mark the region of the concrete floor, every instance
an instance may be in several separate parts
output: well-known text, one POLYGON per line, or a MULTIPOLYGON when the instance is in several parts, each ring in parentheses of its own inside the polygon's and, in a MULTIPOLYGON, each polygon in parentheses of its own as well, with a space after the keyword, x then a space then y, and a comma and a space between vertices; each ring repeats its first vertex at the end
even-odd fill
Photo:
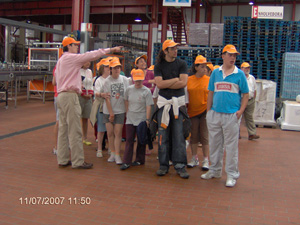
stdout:
MULTIPOLYGON (((89 127, 89 139, 94 141, 92 146, 84 146, 86 161, 94 163, 94 168, 90 170, 74 170, 69 167, 64 169, 58 168, 56 158, 52 151, 54 141, 53 132, 53 123, 55 119, 53 101, 47 101, 44 105, 41 100, 34 99, 27 103, 26 98, 21 96, 18 100, 18 108, 13 108, 13 102, 9 101, 9 108, 4 110, 4 102, 0 106, 0 218, 1 224, 160 224, 236 224, 240 225, 249 224, 261 224, 277 225, 300 224, 300 155, 299 132, 285 131, 269 128, 258 128, 258 133, 262 138, 255 141, 248 141, 246 129, 242 123, 241 130, 242 139, 239 144, 239 167, 241 175, 235 188, 225 188, 226 175, 224 171, 221 179, 203 180, 199 176, 203 173, 197 168, 189 169, 190 176, 188 180, 181 179, 171 167, 166 177, 159 177, 154 174, 158 168, 157 153, 157 143, 154 143, 155 148, 150 156, 146 156, 146 165, 121 171, 116 164, 107 162, 108 154, 104 151, 104 158, 96 158, 96 144, 93 138, 93 129, 89 127), (91 200, 90 204, 81 204, 73 198, 85 200, 91 200), (47 201, 44 197, 57 200, 59 204, 47 201), (41 197, 40 202, 33 203, 41 197)), ((198 156, 202 159, 202 152, 200 147, 198 156)), ((188 159, 192 155, 188 149, 188 159)), ((124 142, 121 147, 124 152, 124 142)))

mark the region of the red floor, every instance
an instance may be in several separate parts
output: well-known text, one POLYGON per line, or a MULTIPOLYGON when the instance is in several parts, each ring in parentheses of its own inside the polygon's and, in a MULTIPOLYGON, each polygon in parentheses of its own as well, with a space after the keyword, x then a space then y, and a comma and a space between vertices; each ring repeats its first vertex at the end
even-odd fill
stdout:
MULTIPOLYGON (((52 101, 47 101, 45 105, 39 100, 31 100, 27 103, 24 97, 19 97, 17 109, 13 108, 13 102, 9 101, 9 107, 6 111, 2 102, 0 106, 0 169, 1 173, 0 188, 1 195, 0 202, 0 224, 160 224, 260 224, 279 225, 300 224, 300 156, 299 132, 283 131, 279 129, 263 128, 258 128, 261 139, 254 141, 248 141, 245 127, 242 124, 239 157, 239 167, 241 176, 234 188, 225 188, 226 173, 221 179, 203 180, 199 176, 203 173, 197 168, 189 169, 190 176, 188 180, 181 179, 172 167, 166 177, 159 177, 154 174, 158 168, 157 153, 157 147, 149 157, 148 155, 145 166, 131 168, 126 171, 120 171, 119 166, 107 162, 107 152, 104 153, 104 158, 96 158, 95 144, 85 148, 86 161, 94 163, 94 168, 90 170, 76 170, 69 168, 62 169, 58 168, 56 158, 51 152, 53 147, 53 125, 48 127, 9 137, 3 139, 3 135, 9 134, 42 125, 51 123, 55 121, 55 115, 52 101), (90 204, 75 204, 74 198, 86 200, 91 200, 90 204), (58 200, 58 205, 48 202, 46 198, 58 200)), ((89 126, 89 139, 93 138, 92 128, 89 126)), ((203 157, 199 147, 199 158, 203 157)), ((190 149, 187 156, 190 158, 190 149)))

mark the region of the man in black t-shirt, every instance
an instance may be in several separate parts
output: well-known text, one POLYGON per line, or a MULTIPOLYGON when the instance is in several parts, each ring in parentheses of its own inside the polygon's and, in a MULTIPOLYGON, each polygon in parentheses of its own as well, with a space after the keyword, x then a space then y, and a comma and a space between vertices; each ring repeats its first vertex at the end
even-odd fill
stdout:
POLYGON ((159 176, 163 176, 168 173, 170 156, 177 173, 183 178, 187 179, 189 176, 185 169, 187 163, 185 139, 183 133, 183 128, 184 112, 186 112, 185 101, 185 94, 184 89, 187 83, 188 75, 188 71, 186 62, 177 58, 177 46, 178 44, 171 40, 166 40, 163 44, 162 49, 158 55, 157 62, 154 69, 155 81, 156 84, 159 89, 159 94, 157 102, 158 110, 157 116, 159 128, 158 131, 158 152, 160 167, 156 174, 159 176))

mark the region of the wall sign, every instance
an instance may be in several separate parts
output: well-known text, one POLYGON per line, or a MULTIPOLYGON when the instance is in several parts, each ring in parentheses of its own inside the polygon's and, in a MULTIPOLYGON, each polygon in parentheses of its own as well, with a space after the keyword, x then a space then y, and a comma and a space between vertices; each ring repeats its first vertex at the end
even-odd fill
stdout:
POLYGON ((163 0, 163 6, 180 6, 191 7, 192 0, 163 0))
POLYGON ((283 19, 284 11, 284 7, 282 6, 252 6, 252 15, 251 17, 255 19, 283 19))

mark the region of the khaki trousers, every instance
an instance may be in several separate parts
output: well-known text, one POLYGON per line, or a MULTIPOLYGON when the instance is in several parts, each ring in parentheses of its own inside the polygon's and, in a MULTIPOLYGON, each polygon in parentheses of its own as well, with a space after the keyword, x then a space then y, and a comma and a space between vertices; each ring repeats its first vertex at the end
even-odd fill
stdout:
POLYGON ((71 152, 71 157, 72 167, 81 166, 84 162, 84 153, 82 139, 82 132, 80 120, 81 116, 81 109, 77 93, 67 92, 60 92, 57 98, 57 103, 60 114, 59 115, 59 124, 57 156, 58 164, 67 164, 70 158, 70 150, 71 152))
POLYGON ((253 98, 249 100, 246 108, 245 109, 244 113, 243 113, 246 125, 248 131, 248 135, 255 135, 256 133, 256 127, 253 119, 253 115, 255 107, 255 99, 253 98))

